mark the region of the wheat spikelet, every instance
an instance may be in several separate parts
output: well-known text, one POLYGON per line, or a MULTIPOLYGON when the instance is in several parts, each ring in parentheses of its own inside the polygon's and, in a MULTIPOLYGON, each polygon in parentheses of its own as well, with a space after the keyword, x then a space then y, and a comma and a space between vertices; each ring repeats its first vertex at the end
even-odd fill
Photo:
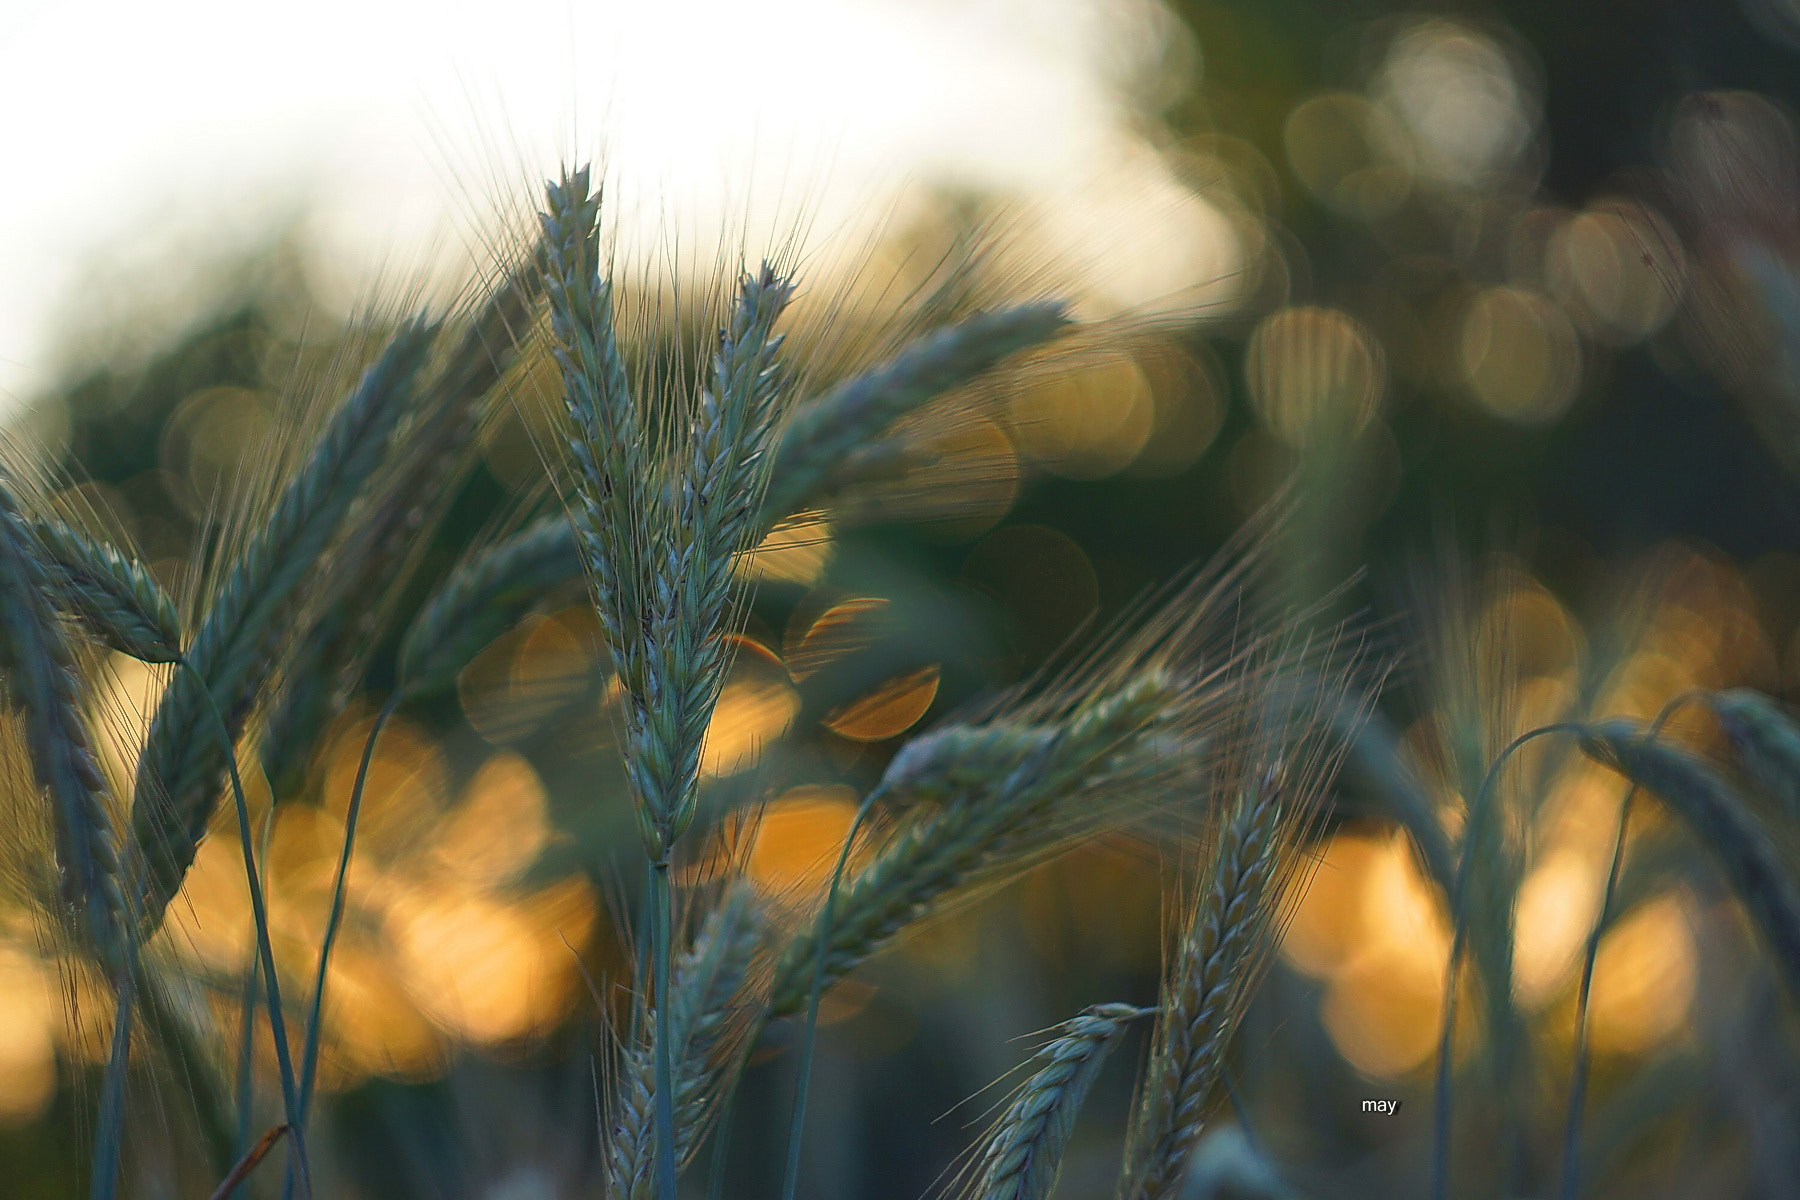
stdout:
POLYGON ((1749 774, 1782 808, 1789 817, 1800 817, 1800 725, 1771 699, 1749 689, 1734 689, 1711 695, 1707 701, 1721 723, 1749 774))
POLYGON ((598 196, 590 192, 588 174, 584 169, 549 187, 543 225, 545 248, 545 286, 571 430, 567 440, 575 470, 569 517, 589 578, 601 624, 616 653, 629 653, 644 626, 643 597, 637 592, 637 548, 644 544, 654 470, 617 339, 612 308, 612 286, 599 267, 598 196))
MULTIPOLYGON (((681 957, 674 970, 668 1032, 675 1066, 673 1100, 677 1136, 676 1159, 685 1164, 702 1139, 713 1102, 731 1089, 762 1000, 755 987, 754 960, 765 933, 761 913, 748 886, 738 882, 706 918, 692 947, 681 957)), ((652 1047, 642 1039, 624 1052, 616 1090, 610 1139, 606 1148, 610 1195, 628 1200, 645 1200, 655 1193, 654 1065, 652 1047)))
POLYGON ((86 537, 61 521, 42 517, 32 523, 32 530, 43 549, 46 580, 61 607, 103 645, 148 663, 171 663, 181 657, 182 628, 175 605, 144 566, 107 542, 86 537))
POLYGON ((1031 1061, 1042 1064, 1022 1086, 990 1136, 977 1167, 976 1182, 968 1193, 977 1200, 1047 1200, 1056 1182, 1061 1160, 1081 1105, 1118 1038, 1132 1023, 1153 1010, 1117 1003, 1094 1005, 1057 1028, 1057 1034, 1031 1061))
POLYGON ((235 736, 251 712, 271 650, 285 633, 280 620, 296 602, 296 593, 332 541, 405 410, 434 330, 430 324, 416 320, 402 326, 333 417, 297 475, 288 482, 265 523, 229 570, 198 627, 185 656, 193 671, 174 678, 159 704, 138 766, 131 813, 131 845, 141 919, 147 933, 153 932, 191 864, 214 807, 227 753, 210 731, 202 688, 212 692, 235 736))
POLYGON ((1629 720, 1611 720, 1582 727, 1581 745, 1585 753, 1661 797, 1712 855, 1765 943, 1791 998, 1800 1003, 1800 889, 1776 853, 1770 836, 1727 780, 1702 759, 1678 745, 1647 737, 1644 729, 1629 720))
POLYGON ((52 595, 39 549, 8 482, 0 480, 0 665, 4 665, 7 696, 23 722, 33 773, 51 808, 62 915, 86 945, 117 973, 126 970, 129 929, 116 838, 105 801, 105 784, 86 730, 75 662, 51 602, 52 595))

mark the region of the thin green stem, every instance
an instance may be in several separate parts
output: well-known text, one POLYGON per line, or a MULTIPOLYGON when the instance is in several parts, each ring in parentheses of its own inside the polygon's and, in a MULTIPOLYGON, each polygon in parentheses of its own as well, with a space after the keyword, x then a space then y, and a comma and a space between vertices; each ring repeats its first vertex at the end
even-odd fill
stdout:
MULTIPOLYGON (((1589 1073, 1588 1019, 1592 985, 1600 943, 1609 925, 1626 852, 1628 828, 1638 787, 1634 780, 1623 793, 1608 873, 1594 925, 1586 941, 1578 992, 1574 1039, 1572 1048, 1570 1093, 1564 1129, 1563 1154, 1559 1192, 1560 1200, 1574 1200, 1579 1188, 1579 1135, 1589 1073)), ((1700 694, 1686 691, 1672 698, 1657 715, 1645 738, 1653 740, 1679 708, 1700 694)))
POLYGON ((1578 733, 1581 727, 1574 722, 1559 722, 1534 729, 1514 739, 1489 767, 1468 810, 1464 840, 1456 874, 1454 895, 1450 897, 1453 920, 1452 942, 1447 963, 1442 1019, 1434 1084, 1434 1125, 1431 1166, 1431 1200, 1445 1200, 1448 1185, 1451 1106, 1451 1080, 1457 971, 1466 939, 1465 904, 1469 874, 1478 851, 1478 823, 1503 767, 1520 748, 1539 737, 1557 733, 1578 733))
POLYGON ((121 1154, 133 1007, 133 971, 128 967, 119 973, 115 1014, 110 1051, 103 1084, 100 1114, 96 1132, 90 1188, 90 1200, 112 1200, 117 1191, 121 1154))
POLYGON ((241 1023, 236 1076, 236 1132, 234 1140, 234 1159, 239 1162, 249 1152, 252 1120, 253 1059, 256 1004, 260 963, 253 952, 244 981, 240 1002, 241 1023))
POLYGON ((714 1142, 708 1189, 708 1200, 723 1200, 724 1175, 727 1162, 727 1155, 736 1096, 736 1089, 734 1084, 721 1101, 719 1115, 715 1128, 714 1142))
POLYGON ((194 678, 208 711, 214 718, 215 731, 223 741, 234 800, 263 973, 265 997, 283 1093, 284 1107, 305 1195, 311 1200, 312 1190, 295 1073, 288 1040, 263 891, 256 868, 249 812, 232 738, 227 723, 203 677, 184 659, 181 664, 194 678))
MULTIPOLYGON (((366 738, 345 816, 345 833, 335 874, 332 903, 320 948, 306 1022, 299 1085, 299 1109, 302 1119, 308 1118, 316 1084, 317 1068, 321 1047, 322 1017, 330 957, 342 922, 347 900, 347 879, 353 853, 360 811, 374 752, 381 732, 407 694, 397 690, 378 713, 366 738)), ((291 1200, 295 1176, 290 1170, 284 1180, 283 1199, 291 1200)))
POLYGON ((657 1185, 659 1200, 675 1200, 676 1170, 673 1101, 674 1082, 670 1030, 672 1015, 671 998, 673 899, 669 878, 669 863, 666 855, 651 865, 655 1009, 654 1048, 657 1185))
POLYGON ((321 1037, 322 1017, 329 962, 343 918, 347 900, 347 879, 353 853, 360 811, 374 752, 381 732, 404 698, 404 692, 395 692, 376 716, 366 739, 345 817, 345 832, 335 876, 331 909, 321 943, 307 1019, 299 1088, 300 1111, 303 1119, 308 1115, 315 1087, 321 1037))
POLYGON ((840 883, 856 839, 880 792, 879 786, 867 795, 857 810, 837 859, 820 916, 802 1035, 788 1150, 781 1200, 794 1200, 797 1188, 800 1157, 816 1039, 818 1010, 822 995, 826 956, 840 883))

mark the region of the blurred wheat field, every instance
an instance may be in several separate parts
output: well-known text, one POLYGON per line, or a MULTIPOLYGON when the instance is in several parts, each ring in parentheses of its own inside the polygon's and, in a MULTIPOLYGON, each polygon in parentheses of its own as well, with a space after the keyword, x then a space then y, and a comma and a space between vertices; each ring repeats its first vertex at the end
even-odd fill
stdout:
POLYGON ((991 179, 916 186, 866 235, 822 205, 783 224, 749 204, 695 238, 680 215, 647 238, 630 153, 533 160, 430 285, 369 287, 350 309, 300 233, 175 293, 120 294, 69 326, 65 369, 15 416, 0 453, 0 796, 0 1196, 893 1197, 1784 1196, 1799 1190, 1793 1002, 1800 987, 1800 725, 1789 705, 1800 652, 1800 548, 1793 536, 1796 135, 1782 76, 1800 21, 1776 0, 1624 28, 1594 6, 1372 17, 1278 4, 1097 7, 1119 62, 1114 154, 1094 184, 1010 194, 991 179), (1704 87, 1666 65, 1705 59, 1704 87))

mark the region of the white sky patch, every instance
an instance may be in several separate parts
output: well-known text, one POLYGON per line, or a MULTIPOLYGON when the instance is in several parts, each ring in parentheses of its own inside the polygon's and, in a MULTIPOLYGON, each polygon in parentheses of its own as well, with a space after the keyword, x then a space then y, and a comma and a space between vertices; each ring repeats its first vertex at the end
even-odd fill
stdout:
POLYGON ((1119 300, 1147 299, 1231 270, 1236 243, 1216 210, 1181 193, 1129 129, 1118 87, 1157 50, 1159 12, 1146 0, 538 0, 477 4, 461 0, 319 0, 305 5, 216 0, 62 3, 0 0, 0 265, 0 396, 26 397, 53 381, 55 325, 114 269, 126 281, 157 273, 171 250, 248 245, 280 213, 307 213, 318 251, 353 293, 382 272, 407 275, 437 238, 467 247, 484 208, 570 156, 604 152, 608 176, 625 180, 645 227, 716 228, 728 218, 779 234, 804 210, 818 233, 838 231, 857 214, 874 217, 903 185, 930 181, 1033 196, 1084 195, 1062 215, 1073 242, 1091 218, 1115 244, 1122 235, 1119 211, 1093 201, 1088 184, 1157 200, 1141 210, 1141 262, 1126 265, 1119 300))

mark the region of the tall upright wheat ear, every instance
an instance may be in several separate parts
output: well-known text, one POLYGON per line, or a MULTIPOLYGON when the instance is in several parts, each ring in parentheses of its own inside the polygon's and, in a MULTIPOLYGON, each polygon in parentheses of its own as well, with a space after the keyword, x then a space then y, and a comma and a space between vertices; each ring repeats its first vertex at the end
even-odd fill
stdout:
POLYGON ((1164 984, 1151 1058, 1133 1119, 1120 1195, 1128 1200, 1154 1200, 1178 1194, 1189 1158, 1204 1132, 1207 1107, 1224 1069, 1226 1050, 1298 888, 1283 888, 1285 874, 1306 861, 1298 852, 1310 831, 1341 754, 1341 739, 1327 735, 1329 713, 1311 705, 1295 709, 1289 701, 1317 690, 1276 687, 1267 710, 1247 713, 1236 760, 1217 775, 1213 789, 1224 818, 1199 880, 1192 913, 1164 984))
POLYGON ((602 268, 599 203, 584 169, 549 186, 543 225, 546 294, 568 418, 567 441, 575 473, 564 494, 625 700, 625 767, 650 871, 655 1010, 654 1047, 658 1195, 673 1200, 678 1156, 670 992, 674 919, 668 871, 676 844, 695 816, 701 746, 729 664, 725 635, 740 614, 741 594, 733 563, 753 542, 785 397, 774 326, 793 295, 791 282, 771 265, 744 277, 697 398, 635 394, 617 336, 612 283, 602 268))

